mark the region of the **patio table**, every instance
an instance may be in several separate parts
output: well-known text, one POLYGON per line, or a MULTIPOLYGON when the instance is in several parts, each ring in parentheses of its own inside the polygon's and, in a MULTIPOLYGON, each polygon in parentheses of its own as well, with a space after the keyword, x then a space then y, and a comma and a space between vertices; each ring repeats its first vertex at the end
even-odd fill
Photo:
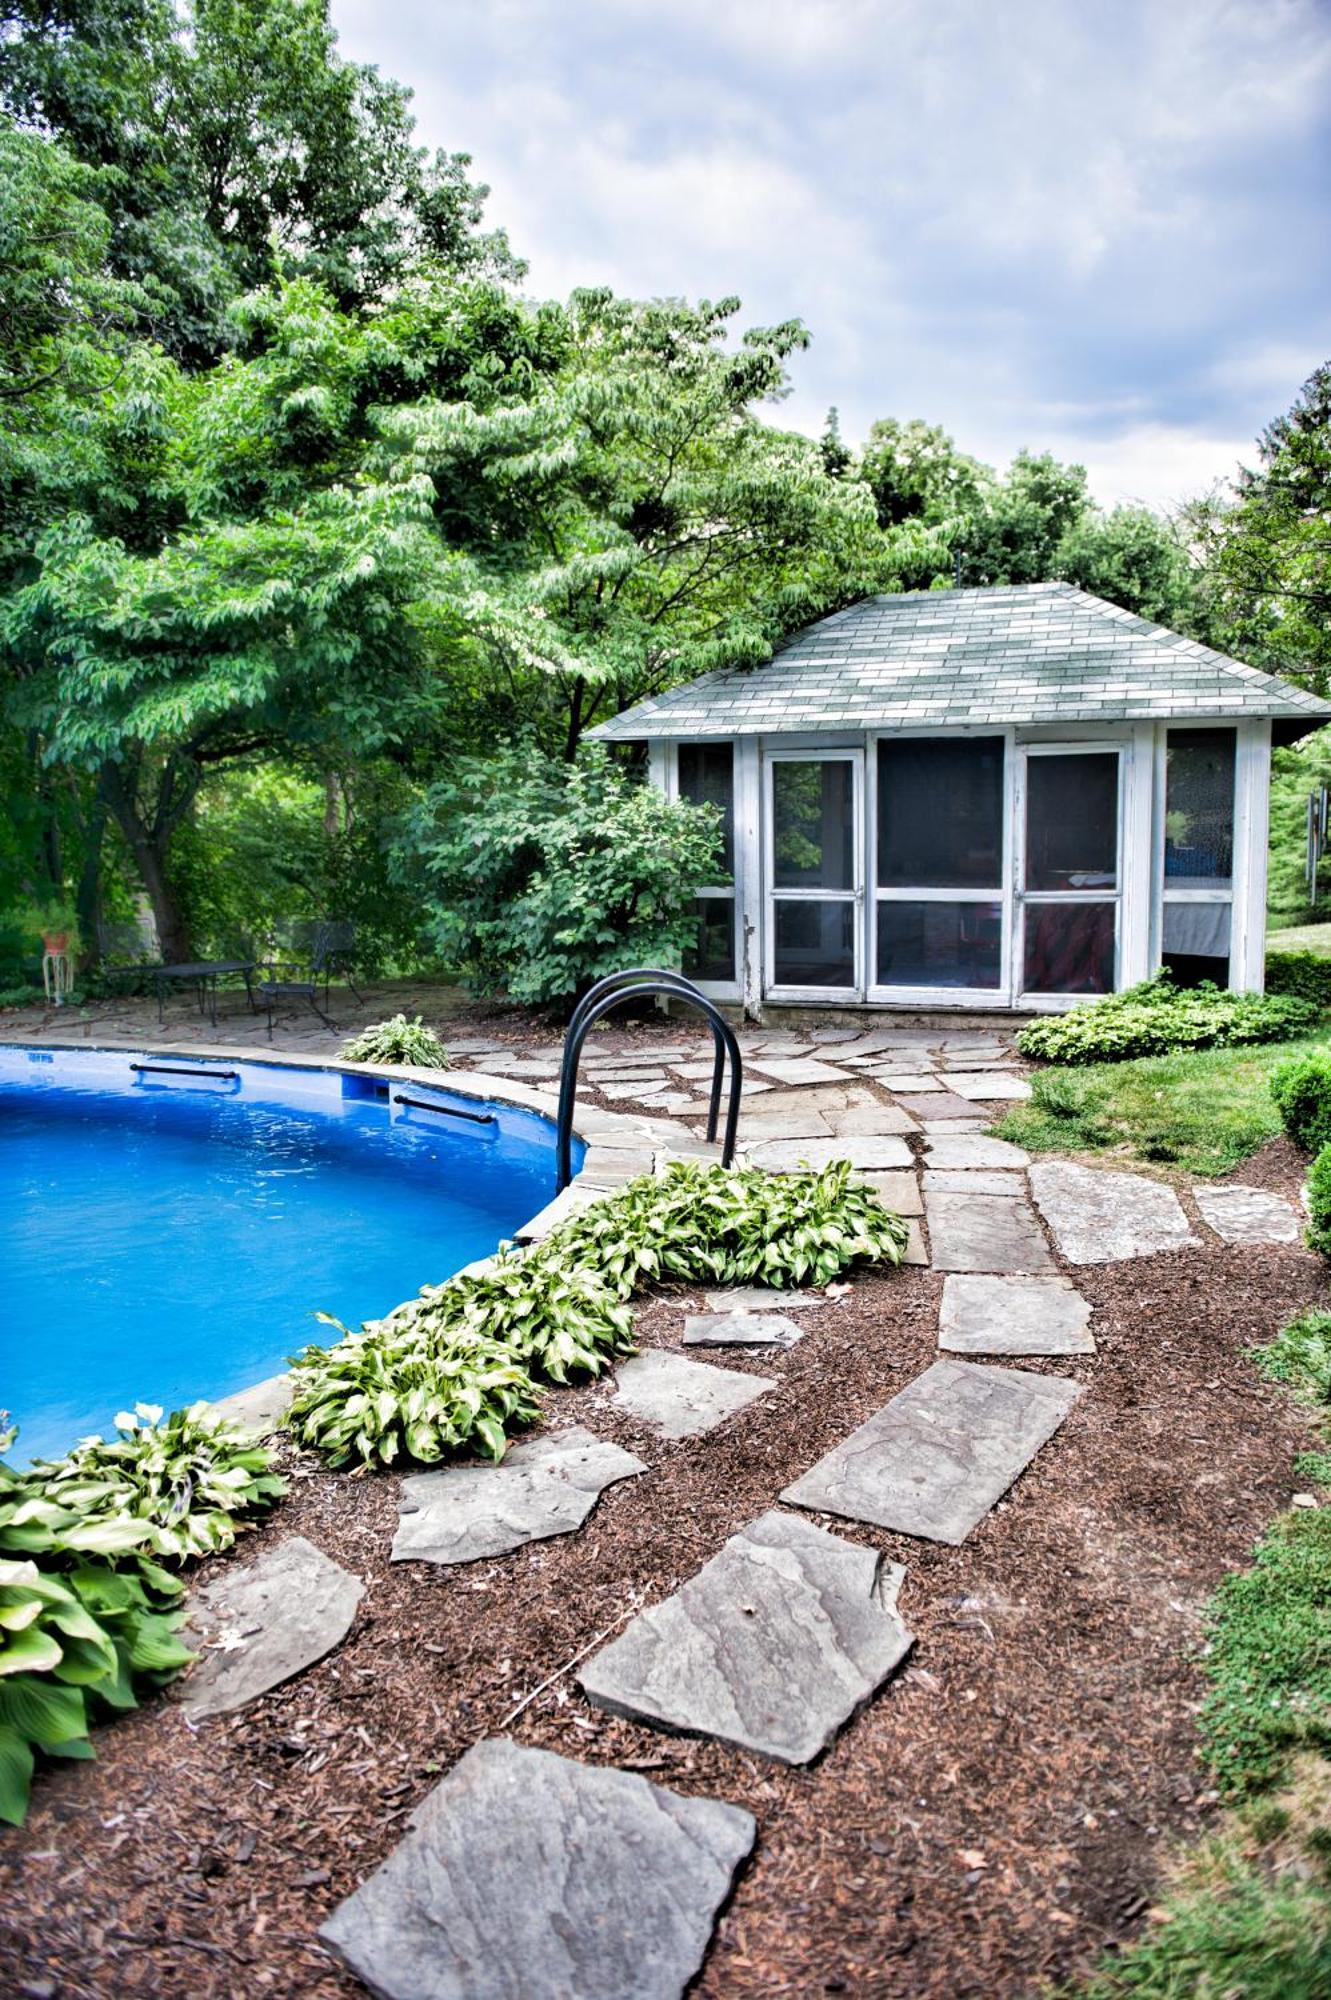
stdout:
POLYGON ((217 1026, 217 998, 218 982, 221 977, 239 974, 243 977, 250 1010, 254 1010, 252 976, 258 961, 237 960, 178 963, 153 968, 158 1004, 159 1024, 164 1021, 164 1001, 167 988, 170 984, 194 985, 198 992, 200 1013, 207 1012, 213 1028, 217 1026))

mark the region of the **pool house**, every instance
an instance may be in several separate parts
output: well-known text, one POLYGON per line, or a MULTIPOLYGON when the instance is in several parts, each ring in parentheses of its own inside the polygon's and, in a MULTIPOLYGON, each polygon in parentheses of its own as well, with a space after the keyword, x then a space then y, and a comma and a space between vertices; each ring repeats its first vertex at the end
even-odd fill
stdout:
POLYGON ((1331 720, 1331 704, 1064 583, 890 595, 861 602, 801 631, 761 668, 720 670, 636 705, 593 732, 603 742, 646 745, 652 780, 670 795, 717 804, 725 820, 725 879, 698 889, 698 943, 686 967, 707 992, 757 1013, 765 1003, 1045 1011, 1134 984, 1166 964, 1180 980, 1262 989, 1270 752, 1331 720))

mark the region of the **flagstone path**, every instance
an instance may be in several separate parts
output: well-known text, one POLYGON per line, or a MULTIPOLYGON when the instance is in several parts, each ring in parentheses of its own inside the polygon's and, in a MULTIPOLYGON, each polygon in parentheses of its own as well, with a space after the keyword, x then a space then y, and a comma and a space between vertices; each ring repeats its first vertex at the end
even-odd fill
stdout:
MULTIPOLYGON (((907 1259, 943 1272, 938 1360, 824 1454, 664 1600, 642 1611, 579 1668, 586 1697, 604 1709, 798 1766, 819 1757, 893 1675, 913 1641, 896 1603, 909 1569, 807 1517, 815 1514, 953 1546, 966 1540, 1060 1428, 1089 1386, 1071 1376, 1001 1365, 1027 1355, 1084 1364, 1095 1352, 1090 1306, 1061 1268, 1164 1255, 1211 1238, 1240 1245, 1297 1241, 1302 1221, 1290 1203, 1264 1190, 1230 1185, 1193 1187, 1197 1223, 1169 1185, 1143 1175, 1029 1156, 983 1129, 1028 1087, 1008 1042, 996 1031, 826 1026, 802 1031, 741 1030, 746 1066, 740 1157, 780 1173, 842 1159, 911 1225, 907 1259)), ((320 1936, 368 1986, 392 2000, 599 2000, 628 1993, 675 2000, 702 1964, 717 1912, 758 1833, 752 1816, 720 1801, 677 1796, 630 1772, 589 1766, 495 1736, 475 1745, 419 1805, 398 1848, 327 1921, 320 1936)), ((500 1466, 457 1465, 404 1478, 392 1559, 449 1565, 512 1555, 534 1540, 580 1531, 610 1486, 654 1474, 646 1460, 579 1426, 518 1443, 500 1466)), ((355 1617, 362 1584, 301 1538, 292 1536, 246 1567, 230 1567, 196 1593, 196 1625, 211 1641, 184 1687, 190 1720, 230 1711, 294 1675, 341 1642, 355 1617)), ((653 1346, 619 1364, 605 1409, 687 1450, 708 1451, 707 1432, 728 1420, 762 1427, 764 1403, 825 1293, 744 1286, 694 1292, 677 1347, 762 1350, 772 1376, 705 1363, 653 1346)), ((615 1110, 588 1104, 579 1121, 590 1145, 579 1181, 518 1233, 535 1242, 581 1205, 674 1157, 713 1157, 703 1138, 711 1048, 693 1036, 668 1045, 587 1048, 583 1081, 615 1110)), ((476 1037, 451 1044, 458 1071, 515 1079, 514 1096, 541 1109, 558 1079, 558 1049, 476 1037)))

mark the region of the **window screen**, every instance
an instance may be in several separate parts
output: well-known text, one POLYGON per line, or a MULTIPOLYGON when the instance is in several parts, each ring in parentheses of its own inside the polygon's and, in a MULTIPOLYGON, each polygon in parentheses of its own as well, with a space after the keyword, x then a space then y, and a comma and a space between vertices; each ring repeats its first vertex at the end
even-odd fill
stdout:
POLYGON ((1066 892, 1117 888, 1118 821, 1118 755, 1099 753, 1030 755, 1027 765, 1027 829, 1026 884, 1027 891, 1066 892))
POLYGON ((1004 742, 1002 738, 880 740, 878 754, 878 887, 883 888, 997 888, 1001 882, 1004 742))
POLYGON ((1236 732, 1232 729, 1221 728, 1209 730, 1169 730, 1167 738, 1167 761, 1164 871, 1167 884, 1173 888, 1226 889, 1232 886, 1236 732))
POLYGON ((678 749, 678 789, 680 797, 694 804, 709 803, 719 807, 723 816, 723 845, 721 871, 717 878, 718 883, 734 876, 734 752, 731 743, 705 744, 681 744, 678 749))

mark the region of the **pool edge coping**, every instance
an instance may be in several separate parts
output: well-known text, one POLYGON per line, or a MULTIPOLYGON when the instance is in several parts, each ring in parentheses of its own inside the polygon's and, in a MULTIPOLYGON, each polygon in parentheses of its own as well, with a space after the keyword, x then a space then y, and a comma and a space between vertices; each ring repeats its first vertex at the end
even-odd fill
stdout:
MULTIPOLYGON (((189 1044, 187 1052, 203 1059, 239 1062, 277 1069, 300 1069, 407 1081, 532 1112, 554 1124, 558 1115, 558 1096, 523 1082, 479 1071, 359 1062, 301 1052, 262 1052, 221 1044, 189 1044)), ((580 1113, 575 1101, 572 1132, 588 1149, 583 1165, 567 1186, 500 1242, 528 1243, 538 1239, 532 1232, 556 1201, 582 1183, 582 1194, 592 1199, 608 1193, 627 1176, 598 1179, 596 1162, 587 1168, 594 1152, 665 1150, 711 1156, 716 1147, 691 1135, 687 1148, 675 1143, 684 1135, 645 1114, 618 1113, 590 1106, 580 1113)), ((213 1412, 250 1428, 255 1436, 267 1436, 279 1429, 289 1401, 290 1373, 283 1371, 216 1400, 202 1399, 213 1412)), ((120 1042, 87 1039, 76 1044, 36 1038, 15 1041, 0 1035, 0 1048, 55 1053, 138 1054, 167 1057, 182 1054, 179 1044, 161 1046, 137 1037, 120 1042)), ((489 1257, 475 1260, 450 1277, 485 1266, 489 1257)), ((600 1170, 603 1177, 608 1163, 602 1160, 600 1170)))

